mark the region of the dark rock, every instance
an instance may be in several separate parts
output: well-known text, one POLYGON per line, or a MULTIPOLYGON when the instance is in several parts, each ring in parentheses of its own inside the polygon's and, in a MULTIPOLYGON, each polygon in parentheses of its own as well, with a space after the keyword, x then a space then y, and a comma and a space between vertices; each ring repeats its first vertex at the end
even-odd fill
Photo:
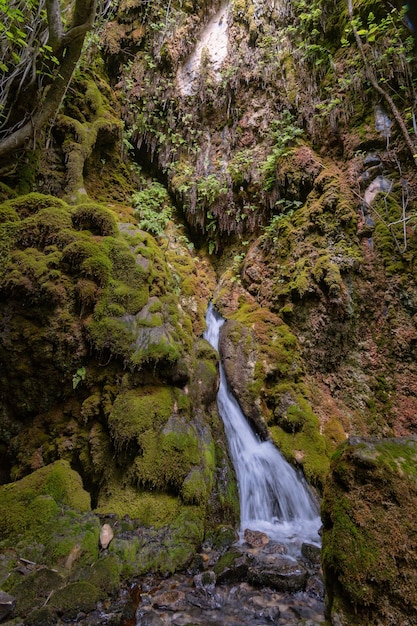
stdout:
POLYGON ((218 583, 233 583, 245 580, 248 573, 248 569, 253 560, 252 556, 236 550, 227 552, 218 562, 214 568, 218 583))
POLYGON ((319 546, 313 544, 307 543, 303 543, 301 549, 302 554, 310 564, 314 566, 316 565, 320 565, 321 561, 321 550, 319 546))
POLYGON ((308 574, 307 571, 303 565, 286 556, 276 556, 271 560, 257 558, 253 564, 248 568, 248 581, 256 586, 269 587, 276 590, 284 592, 294 592, 304 590, 308 574))
POLYGON ((270 541, 267 546, 264 547, 264 552, 267 554, 280 554, 282 555, 287 553, 287 547, 283 544, 274 541, 270 541))
POLYGON ((196 592, 198 593, 192 593, 187 594, 187 599, 188 603, 203 610, 203 611, 214 610, 221 608, 222 604, 217 594, 213 593, 208 593, 201 591, 196 592))
POLYGON ((367 154, 364 160, 364 166, 367 167, 371 167, 376 166, 381 164, 381 160, 380 160, 379 156, 374 153, 371 153, 367 154))
POLYGON ((308 595, 316 598, 320 600, 324 600, 325 592, 324 583, 321 576, 315 575, 309 577, 307 581, 305 590, 308 595))
POLYGON ((2 620, 9 616, 13 611, 15 607, 16 603, 16 598, 0 590, 0 620, 2 620))
POLYGON ((134 623, 134 626, 164 626, 165 622, 154 612, 148 612, 150 613, 140 614, 137 618, 137 622, 134 623))

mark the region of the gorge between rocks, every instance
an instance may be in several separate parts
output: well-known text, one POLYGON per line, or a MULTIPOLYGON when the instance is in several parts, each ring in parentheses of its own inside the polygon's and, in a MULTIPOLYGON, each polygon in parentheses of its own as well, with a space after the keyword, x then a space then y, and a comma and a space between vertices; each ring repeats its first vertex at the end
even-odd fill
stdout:
POLYGON ((415 7, 379 0, 33 0, 0 2, 0 535, 0 622, 9 626, 153 626, 199 624, 369 626, 417 625, 417 152, 417 48, 415 7))

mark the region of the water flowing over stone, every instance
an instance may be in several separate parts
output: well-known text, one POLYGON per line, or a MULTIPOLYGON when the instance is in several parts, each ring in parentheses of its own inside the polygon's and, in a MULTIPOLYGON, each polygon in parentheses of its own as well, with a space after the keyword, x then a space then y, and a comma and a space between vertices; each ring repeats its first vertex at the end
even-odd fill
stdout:
POLYGON ((183 66, 179 70, 177 76, 178 84, 181 95, 192 95, 197 92, 196 81, 200 71, 201 61, 201 54, 205 48, 210 56, 211 66, 214 78, 219 81, 221 77, 220 70, 227 54, 228 36, 228 28, 227 23, 229 3, 223 5, 215 15, 208 23, 201 35, 193 52, 183 66))
MULTIPOLYGON (((288 544, 289 553, 298 554, 303 541, 319 543, 318 530, 321 524, 317 504, 305 481, 285 459, 271 441, 262 441, 253 431, 240 408, 238 402, 229 390, 222 365, 220 365, 220 384, 217 399, 220 414, 223 420, 230 451, 237 475, 240 496, 241 524, 242 533, 248 528, 266 533, 275 540, 288 544)), ((206 317, 207 329, 203 337, 218 351, 219 333, 224 320, 210 304, 206 317)))

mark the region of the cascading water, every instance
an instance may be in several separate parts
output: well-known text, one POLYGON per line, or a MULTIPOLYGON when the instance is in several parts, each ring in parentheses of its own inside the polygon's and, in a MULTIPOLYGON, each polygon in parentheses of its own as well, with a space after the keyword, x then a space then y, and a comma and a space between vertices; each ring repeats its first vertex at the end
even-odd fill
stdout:
MULTIPOLYGON (((247 528, 267 533, 272 539, 286 544, 290 553, 298 553, 302 542, 320 543, 318 531, 321 524, 317 504, 305 481, 285 459, 271 441, 261 441, 253 431, 234 396, 229 389, 223 368, 220 363, 220 383, 217 399, 219 411, 224 423, 228 443, 238 482, 240 500, 241 522, 241 531, 247 528)), ((207 312, 204 338, 218 351, 220 329, 225 321, 210 304, 207 312)))

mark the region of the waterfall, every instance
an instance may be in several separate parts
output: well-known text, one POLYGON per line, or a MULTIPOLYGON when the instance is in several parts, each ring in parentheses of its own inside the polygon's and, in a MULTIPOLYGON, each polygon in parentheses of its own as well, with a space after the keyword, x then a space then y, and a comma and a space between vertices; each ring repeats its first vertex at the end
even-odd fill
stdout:
MULTIPOLYGON (((251 427, 228 386, 223 368, 220 363, 220 383, 217 399, 219 411, 224 423, 228 445, 237 476, 240 501, 241 533, 247 528, 264 532, 271 538, 287 545, 289 552, 297 553, 303 542, 320 543, 318 532, 321 522, 318 512, 318 506, 305 480, 285 459, 271 441, 261 441, 251 427)), ((204 337, 218 352, 220 329, 225 320, 220 316, 210 303, 207 313, 204 337)))

